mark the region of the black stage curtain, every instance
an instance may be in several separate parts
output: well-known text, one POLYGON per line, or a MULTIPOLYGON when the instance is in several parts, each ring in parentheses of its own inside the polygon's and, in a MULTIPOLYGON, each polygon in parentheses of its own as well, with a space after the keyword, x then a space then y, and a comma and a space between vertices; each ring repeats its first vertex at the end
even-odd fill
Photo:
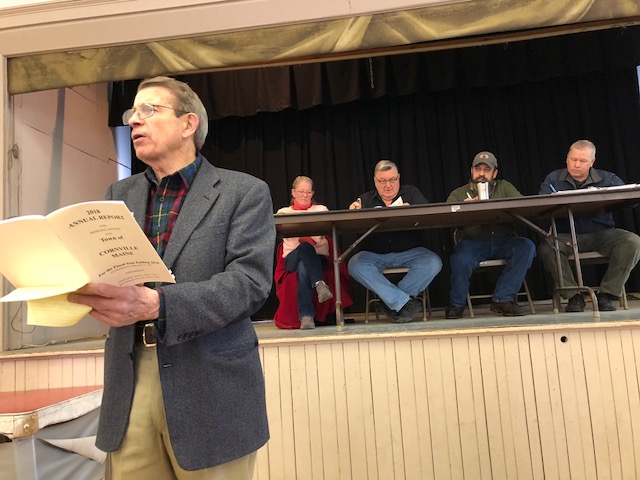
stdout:
MULTIPOLYGON (((202 153, 217 166, 245 171, 264 179, 271 187, 275 209, 288 204, 291 181, 299 174, 313 178, 317 200, 332 209, 344 208, 361 193, 372 188, 372 168, 377 161, 386 157, 398 163, 402 182, 418 186, 433 203, 445 201, 450 191, 468 180, 471 158, 484 148, 497 154, 500 175, 515 184, 524 195, 537 193, 541 181, 550 170, 563 167, 568 146, 577 139, 588 138, 598 146, 596 167, 612 170, 628 183, 640 182, 640 99, 636 66, 640 64, 640 28, 634 27, 499 45, 391 57, 196 75, 180 77, 197 91, 211 115, 210 132, 202 153)), ((452 248, 451 231, 430 230, 428 247, 441 254, 446 266, 430 288, 433 305, 445 306, 448 298, 448 257, 452 248)), ((114 84, 111 118, 114 126, 134 98, 137 81, 114 84)), ((537 261, 528 276, 535 298, 548 298, 553 286, 537 261)), ((615 213, 620 226, 639 233, 640 217, 637 209, 615 213)), ((638 291, 640 276, 633 274, 628 290, 638 291)), ((535 233, 523 230, 523 234, 538 242, 535 233)), ((136 161, 134 172, 145 167, 136 161)), ((344 238, 343 249, 351 238, 344 238)))

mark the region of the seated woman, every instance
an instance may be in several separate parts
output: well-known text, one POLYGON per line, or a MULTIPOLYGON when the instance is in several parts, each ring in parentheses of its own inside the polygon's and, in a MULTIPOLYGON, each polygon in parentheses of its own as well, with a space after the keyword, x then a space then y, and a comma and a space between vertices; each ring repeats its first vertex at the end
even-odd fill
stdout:
MULTIPOLYGON (((283 301, 286 297, 281 289, 284 283, 285 274, 295 272, 297 277, 297 306, 300 329, 311 329, 315 328, 314 318, 316 313, 314 304, 321 304, 333 298, 333 294, 323 278, 325 267, 329 264, 328 259, 330 254, 329 243, 325 236, 314 236, 312 237, 296 237, 284 238, 282 244, 278 249, 278 256, 276 270, 276 292, 282 306, 283 301), (318 300, 314 302, 314 292, 318 300)), ((278 210, 275 214, 284 214, 309 212, 328 211, 327 207, 316 203, 314 199, 313 182, 308 176, 298 176, 293 183, 291 191, 292 200, 291 205, 278 210)), ((282 322, 283 310, 279 307, 274 320, 279 328, 296 328, 291 321, 282 322)), ((327 316, 324 311, 322 320, 327 316)))

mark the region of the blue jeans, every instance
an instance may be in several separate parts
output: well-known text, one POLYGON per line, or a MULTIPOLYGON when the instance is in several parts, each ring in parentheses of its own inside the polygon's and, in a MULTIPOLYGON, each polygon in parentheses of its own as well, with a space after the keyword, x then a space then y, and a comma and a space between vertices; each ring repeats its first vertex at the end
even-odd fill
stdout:
POLYGON ((427 288, 433 279, 440 271, 442 267, 442 261, 438 255, 424 247, 417 247, 403 252, 395 252, 384 254, 380 254, 367 251, 362 251, 354 255, 348 262, 348 271, 351 276, 368 289, 376 293, 383 302, 392 310, 399 311, 408 301, 410 297, 414 297, 427 288), (408 267, 409 271, 396 286, 381 273, 386 268, 395 268, 398 267, 408 267))
POLYGON ((531 265, 536 251, 535 246, 531 240, 521 237, 496 237, 485 240, 460 240, 450 258, 451 278, 450 305, 458 307, 466 305, 466 298, 468 293, 471 274, 481 261, 497 259, 506 259, 507 263, 497 281, 493 294, 492 301, 501 302, 513 301, 521 288, 527 271, 531 265))
POLYGON ((299 317, 306 316, 315 317, 315 311, 313 301, 314 286, 318 281, 322 280, 322 273, 323 269, 326 264, 326 258, 317 254, 314 247, 307 242, 303 242, 286 256, 284 260, 285 269, 289 272, 297 272, 298 285, 297 296, 299 317))

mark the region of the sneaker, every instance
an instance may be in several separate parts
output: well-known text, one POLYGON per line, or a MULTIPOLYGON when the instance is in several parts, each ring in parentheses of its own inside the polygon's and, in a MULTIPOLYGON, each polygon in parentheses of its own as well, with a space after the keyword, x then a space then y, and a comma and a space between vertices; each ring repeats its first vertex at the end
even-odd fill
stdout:
POLYGON ((586 303, 582 294, 578 293, 573 296, 569 299, 568 303, 565 309, 565 312, 583 312, 586 305, 586 303))
POLYGON ((411 296, 408 301, 402 308, 398 313, 398 316, 394 323, 407 323, 411 322, 416 314, 422 310, 422 305, 421 301, 411 296))
POLYGON ((449 305, 451 306, 447 306, 445 313, 446 319, 458 319, 463 317, 463 313, 465 308, 464 306, 455 306, 449 305))
POLYGON ((617 297, 607 293, 597 293, 598 309, 600 311, 616 311, 617 309, 612 300, 618 300, 617 297))
POLYGON ((498 302, 492 301, 489 309, 493 312, 502 314, 504 316, 522 316, 526 315, 525 309, 513 301, 505 302, 498 302))
POLYGON ((315 325, 313 317, 309 316, 302 316, 300 319, 300 324, 301 322, 300 328, 301 330, 314 329, 315 325))
POLYGON ((322 303, 334 297, 328 286, 324 281, 320 280, 315 285, 316 293, 317 291, 318 303, 322 303))

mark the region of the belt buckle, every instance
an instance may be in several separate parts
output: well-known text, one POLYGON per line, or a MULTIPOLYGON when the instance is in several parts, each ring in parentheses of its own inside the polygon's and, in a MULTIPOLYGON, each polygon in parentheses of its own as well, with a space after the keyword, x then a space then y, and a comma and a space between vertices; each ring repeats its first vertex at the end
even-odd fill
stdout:
POLYGON ((142 337, 143 343, 145 347, 152 347, 156 346, 157 340, 156 338, 155 325, 153 322, 151 322, 144 325, 142 333, 142 337), (147 341, 147 332, 149 332, 149 341, 147 341))

